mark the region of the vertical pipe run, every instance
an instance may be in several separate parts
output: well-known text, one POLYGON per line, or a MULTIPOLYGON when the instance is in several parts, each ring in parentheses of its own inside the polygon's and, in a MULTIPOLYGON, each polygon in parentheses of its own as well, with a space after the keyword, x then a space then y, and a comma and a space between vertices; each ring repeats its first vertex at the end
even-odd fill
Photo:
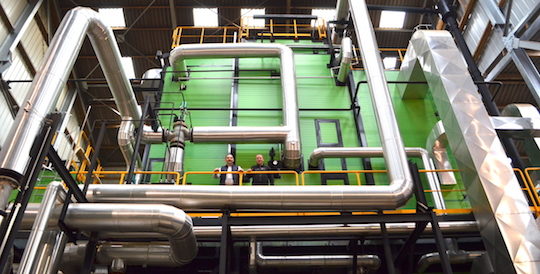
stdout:
POLYGON ((341 45, 340 58, 339 56, 340 61, 340 65, 337 77, 338 82, 343 83, 345 83, 349 74, 350 70, 350 67, 353 56, 353 52, 352 41, 349 37, 344 37, 342 40, 341 45))
POLYGON ((413 185, 402 140, 397 123, 396 118, 387 84, 377 43, 365 0, 349 0, 350 11, 352 20, 354 24, 358 45, 359 46, 368 81, 368 84, 380 136, 381 143, 384 151, 384 157, 386 165, 389 171, 388 175, 391 182, 401 182, 395 185, 397 191, 411 195, 413 185))

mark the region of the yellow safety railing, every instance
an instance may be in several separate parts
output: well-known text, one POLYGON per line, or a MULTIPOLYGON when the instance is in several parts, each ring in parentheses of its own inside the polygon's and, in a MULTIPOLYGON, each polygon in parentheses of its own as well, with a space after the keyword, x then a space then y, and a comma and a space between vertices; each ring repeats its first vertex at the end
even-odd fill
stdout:
POLYGON ((353 173, 356 175, 357 183, 358 185, 362 185, 361 184, 360 174, 364 174, 369 173, 373 174, 374 173, 385 173, 388 171, 384 170, 339 170, 335 171, 317 170, 310 170, 302 172, 301 177, 301 181, 302 185, 305 185, 305 179, 304 175, 307 174, 325 174, 346 173, 353 173))
POLYGON ((531 171, 536 171, 540 170, 540 167, 529 167, 524 170, 524 174, 526 178, 525 183, 527 188, 529 188, 531 199, 535 205, 536 212, 540 214, 540 211, 538 211, 540 208, 540 198, 538 194, 538 191, 540 188, 535 187, 533 180, 530 174, 531 171))
MULTIPOLYGON (((136 174, 140 174, 161 175, 174 175, 175 177, 175 184, 179 186, 180 182, 181 175, 179 172, 159 171, 135 171, 132 173, 136 174)), ((120 175, 119 185, 120 184, 124 184, 125 182, 124 181, 125 177, 128 173, 128 171, 94 171, 93 174, 96 175, 120 175)), ((86 174, 89 172, 87 171, 82 171, 78 173, 86 174)), ((76 174, 79 172, 75 171, 72 171, 71 174, 76 174)))
MULTIPOLYGON (((379 48, 379 51, 384 52, 396 52, 399 58, 400 62, 403 62, 405 53, 406 53, 407 49, 408 48, 379 48)), ((358 58, 353 58, 353 62, 359 64, 361 61, 360 55, 359 48, 354 48, 355 53, 356 51, 356 56, 358 56, 358 58)), ((352 70, 365 70, 362 68, 356 68, 353 66, 352 70)))
POLYGON ((234 42, 234 34, 235 32, 239 33, 240 28, 235 26, 229 26, 207 27, 183 26, 179 26, 173 31, 171 48, 174 48, 182 44, 182 38, 197 38, 199 43, 204 43, 205 38, 220 38, 221 43, 234 42), (208 34, 209 31, 212 34, 208 34))
POLYGON ((281 171, 195 171, 185 172, 183 178, 182 185, 186 185, 188 175, 192 175, 196 174, 200 175, 203 174, 211 175, 230 174, 238 174, 239 176, 239 184, 243 186, 243 176, 253 174, 294 174, 295 176, 295 180, 297 187, 299 184, 299 176, 297 172, 296 171, 288 170, 285 170, 281 171))

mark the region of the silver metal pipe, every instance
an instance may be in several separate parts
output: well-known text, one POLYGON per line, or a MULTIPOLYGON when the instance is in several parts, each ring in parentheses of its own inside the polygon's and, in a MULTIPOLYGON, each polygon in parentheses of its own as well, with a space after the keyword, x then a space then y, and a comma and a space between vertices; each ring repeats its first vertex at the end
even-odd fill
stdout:
MULTIPOLYGON (((318 167, 320 159, 329 158, 335 158, 358 157, 367 158, 382 157, 384 152, 382 147, 319 147, 312 152, 309 159, 309 165, 312 167, 318 167)), ((426 175, 431 190, 433 190, 432 194, 435 206, 438 209, 446 209, 445 202, 440 187, 438 179, 435 172, 428 172, 426 175)), ((427 150, 419 147, 406 147, 405 152, 407 156, 418 157, 422 159, 422 162, 425 169, 431 170, 435 169, 434 165, 427 150)))
POLYGON ((351 68, 350 67, 353 56, 352 40, 348 37, 344 37, 341 42, 341 49, 339 58, 340 62, 340 65, 339 70, 337 76, 337 80, 342 83, 344 83, 348 77, 351 68))
MULTIPOLYGON (((447 251, 448 256, 451 264, 462 264, 469 263, 482 256, 485 254, 485 251, 447 251)), ((437 252, 432 252, 434 253, 429 253, 422 256, 419 260, 417 264, 417 273, 423 273, 432 265, 437 264, 441 262, 440 254, 437 252)))
MULTIPOLYGON (((247 43, 239 43, 237 44, 196 44, 182 45, 172 50, 169 59, 175 71, 186 71, 185 59, 200 59, 216 57, 229 58, 254 57, 279 57, 281 65, 281 82, 283 93, 282 99, 283 103, 283 127, 289 131, 284 142, 284 166, 291 168, 296 168, 300 165, 301 159, 301 148, 296 87, 294 56, 292 51, 288 46, 277 44, 247 43)), ((200 129, 194 128, 194 132, 200 129)), ((237 136, 240 138, 244 136, 237 136)))
MULTIPOLYGON (((6 141, 0 152, 0 168, 23 174, 29 159, 29 153, 32 145, 42 125, 43 119, 53 108, 66 82, 86 35, 89 37, 95 52, 108 83, 118 109, 122 116, 140 117, 141 113, 130 84, 121 65, 121 56, 112 31, 100 18, 98 13, 89 8, 78 7, 68 11, 61 23, 34 78, 27 96, 9 131, 6 141)), ((15 181, 10 175, 4 175, 0 180, 15 181)), ((6 204, 0 204, 1 209, 5 208, 6 204)), ((2 192, 10 190, 6 187, 2 192)))
MULTIPOLYGON (((381 233, 380 224, 353 224, 345 225, 339 224, 317 225, 289 225, 255 226, 232 226, 231 231, 232 235, 237 238, 248 238, 252 236, 257 238, 272 237, 305 236, 322 236, 330 234, 343 236, 362 235, 378 235, 381 233)), ((477 223, 474 221, 454 221, 452 222, 439 222, 439 226, 444 233, 462 233, 466 232, 477 231, 477 223)), ((40 208, 40 204, 33 203, 28 205, 21 224, 21 230, 30 230, 40 208)), ((194 233, 197 238, 215 238, 221 235, 221 226, 199 226, 194 228, 194 233)), ((99 234, 104 238, 156 238, 163 237, 156 233, 118 233, 104 232, 99 234)), ((406 234, 411 232, 415 228, 415 223, 390 223, 386 225, 389 234, 406 234)), ((431 228, 429 223, 425 229, 426 233, 431 233, 431 228)), ((53 221, 50 225, 54 225, 53 221)))
MULTIPOLYGON (((338 0, 336 4, 336 20, 339 21, 345 21, 348 19, 349 15, 349 0, 338 0)), ((344 34, 345 25, 343 24, 336 24, 333 32, 332 33, 332 38, 333 44, 339 44, 344 34)))
POLYGON ((256 142, 260 143, 263 142, 283 142, 286 140, 289 133, 289 129, 285 127, 280 127, 276 126, 272 127, 253 127, 243 126, 225 127, 227 126, 219 127, 193 127, 192 132, 192 142, 212 142, 235 143, 239 142, 243 143, 256 142))
POLYGON ((171 247, 169 256, 171 261, 178 265, 182 265, 190 262, 197 255, 197 244, 193 229, 191 218, 181 210, 171 206, 159 204, 144 205, 140 204, 100 204, 79 203, 75 204, 71 204, 67 212, 65 222, 68 227, 85 231, 104 231, 128 233, 129 232, 155 232, 166 235, 169 240, 171 247))
POLYGON ((55 238, 59 230, 56 225, 59 216, 58 212, 54 210, 55 206, 59 205, 59 202, 65 199, 65 193, 63 186, 60 182, 53 182, 49 184, 43 197, 43 201, 37 215, 25 249, 21 259, 18 271, 19 274, 44 273, 50 260, 53 253, 54 240, 50 237, 55 238))
MULTIPOLYGON (((135 130, 135 126, 130 117, 122 117, 122 121, 120 125, 117 137, 118 144, 123 156, 126 163, 131 162, 133 156, 136 150, 134 146, 135 144, 135 138, 134 134, 135 130)), ((137 162, 136 166, 139 170, 141 166, 141 159, 137 154, 136 160, 137 162)))
POLYGON ((354 24, 357 40, 357 44, 360 48, 361 56, 366 72, 371 99, 374 110, 381 142, 384 152, 384 157, 388 172, 388 176, 390 180, 390 188, 395 188, 386 194, 391 197, 401 197, 395 200, 400 202, 398 206, 402 205, 412 196, 413 184, 408 165, 401 136, 397 122, 384 72, 380 55, 373 28, 365 0, 349 0, 351 18, 354 24))
MULTIPOLYGON (((169 141, 169 145, 165 159, 165 163, 167 171, 183 173, 184 144, 185 140, 184 131, 183 129, 187 129, 185 123, 182 121, 177 121, 174 123, 172 136, 175 136, 169 141)), ((167 180, 172 182, 174 179, 174 175, 167 175, 167 180)))
MULTIPOLYGON (((126 265, 143 265, 154 266, 177 267, 178 263, 171 259, 171 247, 165 243, 161 244, 157 243, 150 244, 146 243, 103 243, 98 245, 95 259, 97 264, 106 265, 110 265, 114 259, 121 258, 126 265)), ((76 244, 68 244, 64 251, 64 258, 59 268, 66 273, 79 273, 84 259, 86 248, 86 243, 76 244)))
MULTIPOLYGON (((452 169, 452 167, 448 154, 446 150, 448 143, 446 132, 443 125, 442 121, 438 121, 434 126, 430 134, 427 139, 426 147, 430 155, 434 162, 436 169, 452 169)), ((440 180, 441 184, 446 185, 455 185, 457 182, 455 176, 453 172, 440 172, 436 174, 440 180)))
POLYGON ((90 185, 87 195, 89 201, 99 203, 164 203, 188 210, 219 210, 225 208, 237 209, 304 210, 363 210, 394 209, 400 207, 408 200, 409 196, 404 194, 403 185, 394 183, 388 186, 320 186, 311 185, 301 186, 254 186, 250 187, 240 186, 200 185, 108 185, 90 185))
MULTIPOLYGON (((309 267, 351 267, 353 264, 354 256, 350 255, 312 255, 270 256, 262 254, 262 244, 251 240, 250 245, 250 256, 255 253, 255 262, 257 267, 275 267, 279 268, 288 267, 300 267, 304 268, 309 267)), ((378 256, 374 255, 356 255, 358 267, 363 267, 374 270, 378 269, 380 266, 380 260, 378 256)))

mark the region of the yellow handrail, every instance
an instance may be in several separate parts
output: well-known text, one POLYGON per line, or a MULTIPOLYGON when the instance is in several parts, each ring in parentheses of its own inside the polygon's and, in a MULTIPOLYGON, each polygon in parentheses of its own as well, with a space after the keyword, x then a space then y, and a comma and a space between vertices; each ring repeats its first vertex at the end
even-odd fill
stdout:
POLYGON ((182 185, 186 185, 188 175, 195 174, 210 174, 214 175, 221 174, 238 174, 239 176, 239 185, 243 185, 242 180, 244 175, 247 174, 294 174, 295 176, 296 185, 298 186, 299 184, 299 176, 297 172, 296 171, 288 170, 285 170, 281 171, 216 171, 218 172, 212 171, 195 171, 185 172, 183 178, 182 185))
MULTIPOLYGON (((175 175, 175 185, 179 185, 180 183, 181 174, 179 172, 161 171, 135 171, 132 173, 137 174, 141 174, 162 175, 175 175)), ((128 173, 128 171, 94 171, 93 174, 100 175, 121 175, 119 184, 124 184, 124 180, 123 180, 128 173)), ((87 172, 89 171, 82 171, 78 173, 85 174, 89 173, 87 172)), ((72 171, 71 174, 77 174, 77 171, 72 171)))
MULTIPOLYGON (((530 171, 536 171, 540 170, 540 167, 529 167, 524 170, 524 175, 526 176, 527 180, 525 180, 526 185, 530 190, 530 195, 532 195, 533 204, 537 204, 535 208, 536 210, 540 209, 540 198, 537 191, 539 189, 535 187, 532 179, 530 175, 530 171)), ((540 213, 540 212, 536 211, 539 213, 540 213)))

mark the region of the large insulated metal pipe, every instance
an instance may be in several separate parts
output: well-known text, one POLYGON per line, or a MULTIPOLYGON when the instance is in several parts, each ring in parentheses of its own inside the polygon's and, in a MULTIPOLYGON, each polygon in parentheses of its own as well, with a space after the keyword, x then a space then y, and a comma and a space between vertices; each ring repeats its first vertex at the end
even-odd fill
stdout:
MULTIPOLYGON (((442 121, 438 121, 434 126, 430 134, 427 139, 426 144, 427 149, 434 162, 436 169, 444 169, 448 170, 453 168, 451 163, 447 152, 447 148, 448 142, 445 129, 442 121)), ((439 178, 442 185, 455 185, 457 182, 455 176, 453 172, 440 172, 436 174, 439 178)))
POLYGON ((351 18, 354 24, 357 40, 357 44, 359 48, 367 77, 369 90, 377 124, 381 142, 384 152, 384 158, 388 170, 388 174, 391 184, 394 188, 394 192, 388 196, 394 197, 398 196, 402 197, 405 202, 412 194, 413 184, 411 175, 409 170, 404 148, 392 103, 383 68, 379 50, 365 0, 349 0, 351 18))
MULTIPOLYGON (((59 215, 55 208, 59 203, 65 199, 65 193, 63 186, 60 182, 53 182, 49 184, 43 197, 43 201, 37 215, 30 234, 28 238, 27 244, 20 262, 18 270, 18 274, 43 273, 55 273, 55 265, 48 265, 52 262, 58 262, 58 257, 54 258, 52 257, 61 255, 54 251, 64 247, 51 248, 55 245, 54 240, 56 234, 61 233, 57 227, 57 223, 59 215)), ((57 239, 60 240, 65 244, 65 239, 59 238, 57 239)))
POLYGON ((337 80, 342 83, 345 83, 346 80, 350 71, 350 67, 353 56, 353 51, 352 42, 351 38, 347 37, 344 37, 341 42, 341 49, 339 58, 340 60, 340 65, 339 70, 337 76, 337 80))
MULTIPOLYGON (((16 117, 0 153, 0 185, 6 185, 6 182, 17 182, 24 172, 29 159, 29 155, 32 144, 42 125, 43 118, 53 109, 66 82, 86 35, 88 35, 116 103, 118 109, 122 116, 140 117, 141 113, 130 84, 121 65, 121 56, 112 31, 100 18, 98 13, 89 8, 78 7, 68 11, 61 23, 34 78, 27 96, 22 104, 21 110, 16 117)), ((12 188, 2 188, 2 193, 10 192, 12 188)), ((0 209, 4 209, 7 201, 1 201, 0 209)))
MULTIPOLYGON (((309 167, 318 167, 320 159, 329 158, 336 158, 357 157, 366 158, 383 157, 383 147, 319 147, 312 152, 309 159, 309 167)), ((432 192, 435 208, 440 209, 446 209, 444 199, 440 187, 439 181, 436 174, 432 172, 427 172, 426 176, 432 192)), ((427 150, 419 147, 406 147, 405 150, 407 156, 418 157, 422 159, 422 163, 425 169, 431 170, 435 169, 434 165, 427 150)))
MULTIPOLYGON (((327 268, 334 267, 342 267, 350 268, 353 264, 354 256, 350 255, 312 255, 270 256, 262 254, 262 244, 251 240, 250 245, 250 270, 259 267, 290 268, 294 267, 298 268, 316 267, 323 267, 327 268)), ((374 270, 378 269, 380 266, 380 260, 378 256, 374 255, 357 255, 356 258, 358 267, 362 267, 374 270)))
MULTIPOLYGON (((376 223, 370 224, 350 224, 346 225, 340 224, 312 225, 275 225, 253 226, 231 226, 231 234, 236 238, 244 238, 255 237, 259 238, 270 237, 290 237, 299 236, 303 237, 316 236, 322 236, 330 234, 343 236, 364 235, 380 235, 381 231, 380 224, 376 223)), ((477 231, 477 223, 474 221, 450 221, 448 222, 439 222, 439 226, 442 232, 447 233, 460 233, 477 231)), ((220 237, 221 233, 221 226, 195 226, 194 231, 196 238, 213 238, 220 237)), ((21 229, 26 230, 31 229, 40 208, 40 204, 29 204, 21 224, 21 229)), ((155 238, 164 237, 156 233, 120 233, 102 232, 99 237, 106 238, 155 238)), ((386 225, 388 233, 393 234, 407 234, 413 231, 415 227, 415 223, 389 223, 386 225)), ((431 226, 429 223, 424 231, 431 234, 431 226)))
MULTIPOLYGON (((123 260, 125 264, 129 266, 138 265, 168 267, 176 267, 180 265, 170 257, 171 248, 168 244, 152 243, 153 244, 142 243, 116 242, 114 243, 101 243, 97 246, 97 250, 95 260, 97 264, 104 265, 110 265, 114 259, 118 258, 123 260)), ((76 245, 68 244, 65 249, 62 262, 59 268, 65 273, 79 273, 84 260, 86 249, 86 243, 76 245)))
MULTIPOLYGON (((294 57, 292 50, 288 46, 277 44, 247 43, 240 43, 236 44, 198 44, 182 45, 172 50, 169 59, 175 71, 186 71, 185 62, 186 59, 200 59, 220 57, 225 58, 260 57, 279 57, 281 69, 281 82, 283 93, 282 99, 283 103, 283 126, 288 132, 284 144, 284 163, 286 167, 293 168, 299 168, 301 160, 301 148, 296 87, 294 57)), ((238 130, 233 127, 212 127, 208 130, 216 131, 216 135, 221 136, 229 136, 215 141, 223 141, 232 142, 240 140, 248 135, 238 135, 238 130)), ((202 136, 208 136, 208 131, 203 128, 193 127, 193 139, 203 141, 202 136)), ((251 134, 256 135, 264 135, 266 139, 269 130, 258 128, 263 131, 258 133, 255 128, 251 130, 251 134)), ((184 76, 180 72, 179 76, 184 76)), ((273 131, 275 127, 271 127, 273 131)))
POLYGON ((400 183, 394 183, 387 186, 316 186, 312 185, 306 186, 250 186, 190 185, 109 185, 104 184, 98 185, 90 185, 87 194, 89 201, 99 203, 164 203, 188 210, 250 209, 255 210, 261 209, 280 210, 336 210, 341 211, 358 210, 394 209, 404 205, 410 196, 408 187, 400 183))
POLYGON ((169 239, 170 247, 169 260, 177 265, 182 265, 190 262, 197 255, 197 244, 195 236, 193 232, 193 226, 191 218, 186 213, 179 209, 171 206, 159 204, 142 205, 140 204, 101 204, 79 203, 70 205, 66 215, 65 223, 70 228, 84 231, 115 232, 129 233, 130 232, 156 232, 165 235, 169 239))

